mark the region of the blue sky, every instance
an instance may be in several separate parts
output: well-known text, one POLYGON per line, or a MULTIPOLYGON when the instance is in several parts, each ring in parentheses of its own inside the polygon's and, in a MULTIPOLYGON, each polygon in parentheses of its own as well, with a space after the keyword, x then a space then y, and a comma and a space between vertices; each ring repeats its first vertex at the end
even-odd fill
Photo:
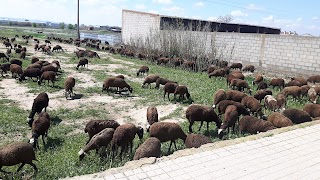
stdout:
MULTIPOLYGON (((127 9, 169 15, 208 20, 215 20, 217 17, 229 14, 233 16, 234 20, 232 22, 267 26, 280 28, 284 31, 295 31, 300 34, 309 33, 315 35, 320 35, 320 14, 318 9, 320 6, 320 1, 312 0, 313 1, 291 0, 235 0, 80 0, 80 23, 89 25, 114 25, 121 26, 121 15, 122 9, 127 9)), ((76 6, 77 0, 9 0, 0 0, 0 17, 8 17, 32 19, 71 23, 76 23, 76 6)))

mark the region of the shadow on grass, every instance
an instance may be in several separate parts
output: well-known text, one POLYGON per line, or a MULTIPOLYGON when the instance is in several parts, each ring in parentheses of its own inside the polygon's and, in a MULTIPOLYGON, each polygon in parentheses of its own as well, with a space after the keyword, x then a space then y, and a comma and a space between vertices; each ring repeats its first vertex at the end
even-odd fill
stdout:
POLYGON ((57 147, 62 146, 64 142, 64 139, 58 138, 52 138, 48 136, 47 138, 47 142, 44 146, 45 151, 48 151, 46 150, 51 149, 57 147))
POLYGON ((76 99, 80 99, 85 95, 81 94, 74 94, 73 98, 74 100, 76 99))
POLYGON ((58 116, 54 116, 56 117, 51 118, 51 120, 54 126, 55 125, 60 124, 62 122, 62 118, 61 120, 58 116))

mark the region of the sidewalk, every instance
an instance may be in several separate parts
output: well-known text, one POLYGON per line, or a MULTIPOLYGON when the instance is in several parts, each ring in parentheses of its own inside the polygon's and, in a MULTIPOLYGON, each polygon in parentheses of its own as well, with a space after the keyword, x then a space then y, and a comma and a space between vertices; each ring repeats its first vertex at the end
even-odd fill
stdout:
POLYGON ((158 161, 154 164, 142 166, 134 169, 122 171, 114 173, 100 173, 93 175, 87 175, 73 178, 78 180, 83 179, 128 180, 143 179, 162 180, 171 179, 199 179, 203 180, 210 179, 243 179, 247 180, 252 179, 303 179, 320 179, 320 124, 294 130, 256 140, 244 142, 238 144, 215 149, 169 160, 158 161))

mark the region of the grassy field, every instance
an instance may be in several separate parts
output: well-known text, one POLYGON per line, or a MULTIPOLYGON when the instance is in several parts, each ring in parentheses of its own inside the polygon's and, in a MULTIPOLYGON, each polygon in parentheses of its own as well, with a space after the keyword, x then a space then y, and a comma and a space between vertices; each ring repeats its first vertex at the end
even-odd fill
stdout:
MULTIPOLYGON (((112 160, 109 156, 110 149, 107 149, 107 153, 97 154, 93 151, 81 161, 79 161, 78 152, 84 145, 88 138, 83 131, 84 128, 82 124, 77 122, 81 119, 108 119, 112 114, 105 111, 101 104, 97 103, 97 107, 88 107, 84 105, 73 109, 69 109, 63 106, 49 112, 52 122, 49 133, 45 146, 40 139, 40 150, 36 151, 37 162, 35 162, 39 170, 36 179, 54 179, 91 173, 102 171, 110 168, 122 166, 133 158, 133 154, 126 155, 121 162, 118 157, 112 160), (75 130, 82 130, 78 132, 75 130)), ((108 65, 121 65, 112 73, 123 74, 131 78, 127 81, 134 89, 132 96, 139 97, 133 106, 163 105, 174 104, 173 95, 171 95, 171 101, 163 97, 163 88, 157 89, 142 88, 141 83, 135 80, 129 80, 136 78, 135 70, 142 65, 147 65, 151 69, 150 73, 159 75, 162 77, 177 81, 180 84, 187 85, 194 103, 211 106, 213 102, 213 94, 219 89, 227 89, 226 78, 213 78, 209 79, 206 73, 196 73, 180 69, 156 65, 152 62, 135 59, 125 58, 118 55, 107 55, 100 59, 90 59, 89 69, 84 68, 79 71, 80 73, 87 74, 95 78, 97 82, 101 82, 108 77, 111 70, 108 69, 108 65), (91 68, 93 64, 94 67, 107 67, 104 69, 99 69, 91 68)), ((1 146, 16 141, 23 141, 27 142, 31 135, 31 131, 26 122, 29 111, 21 108, 13 101, 1 94, 0 105, 0 125, 0 132, 1 146)), ((55 89, 48 86, 40 86, 36 83, 31 81, 17 82, 19 85, 27 87, 30 93, 37 94, 44 91, 49 93, 60 92, 63 88, 64 79, 68 76, 68 71, 75 70, 75 65, 78 60, 74 54, 62 53, 53 56, 58 58, 62 57, 68 60, 62 63, 69 64, 74 64, 74 66, 66 70, 62 68, 62 73, 55 84, 55 89)), ((99 94, 102 96, 111 96, 115 99, 125 99, 128 97, 120 97, 116 96, 111 93, 101 93, 101 86, 90 86, 79 90, 85 98, 99 94)), ((180 106, 167 116, 161 118, 161 120, 172 119, 186 119, 184 109, 191 103, 187 100, 176 103, 180 106)), ((217 130, 214 124, 210 123, 209 132, 207 132, 205 126, 198 132, 199 123, 194 123, 193 128, 194 132, 204 134, 211 137, 214 142, 220 141, 217 136, 217 130)), ((28 179, 32 176, 33 170, 30 166, 26 165, 21 172, 8 175, 0 174, 2 178, 28 179)), ((299 101, 294 101, 290 98, 287 106, 301 109, 308 100, 305 98, 299 101)), ((4 36, 12 37, 16 34, 24 34, 25 31, 18 29, 10 30, 0 31, 0 36, 4 36)), ((238 132, 232 132, 224 137, 226 139, 231 139, 244 136, 238 132)), ((167 156, 167 150, 169 146, 169 142, 162 144, 162 154, 167 156)), ((3 167, 4 170, 12 172, 16 171, 19 166, 3 167)), ((177 149, 184 149, 185 147, 182 141, 178 139, 177 144, 177 149)), ((188 131, 188 122, 184 122, 180 125, 187 134, 188 131)), ((134 142, 134 150, 142 142, 136 138, 134 142)), ((30 62, 30 60, 24 60, 23 66, 26 67, 30 62)), ((44 38, 43 34, 40 35, 36 34, 38 38, 44 38)), ((248 81, 252 81, 253 77, 246 77, 248 81)), ((145 133, 144 140, 149 136, 145 133)), ((275 94, 280 90, 273 90, 275 94)), ((256 85, 251 87, 256 90, 256 85)), ((77 78, 77 82, 82 81, 77 78)), ((143 76, 138 78, 142 80, 143 76)), ((174 152, 173 148, 170 153, 174 152)), ((31 44, 28 48, 32 48, 31 44)), ((5 50, 0 49, 1 52, 5 50)))

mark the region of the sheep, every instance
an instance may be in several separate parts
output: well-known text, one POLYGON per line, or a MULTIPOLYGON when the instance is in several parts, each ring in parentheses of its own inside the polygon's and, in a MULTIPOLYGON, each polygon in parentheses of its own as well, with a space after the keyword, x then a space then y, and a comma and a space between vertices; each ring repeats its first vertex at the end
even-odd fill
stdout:
POLYGON ((208 137, 204 135, 200 134, 188 134, 185 141, 185 146, 188 148, 198 148, 203 145, 205 144, 212 143, 212 140, 208 137))
POLYGON ((42 72, 49 71, 58 72, 58 67, 54 66, 51 64, 45 65, 45 64, 44 62, 42 66, 43 66, 41 69, 42 72))
POLYGON ((301 96, 307 96, 308 94, 308 90, 312 87, 309 85, 302 85, 301 88, 301 96))
POLYGON ((297 99, 295 98, 300 98, 301 94, 301 87, 297 86, 288 86, 290 87, 285 87, 281 92, 286 96, 284 97, 288 97, 290 94, 293 98, 297 99))
POLYGON ((218 135, 221 140, 223 136, 223 131, 228 128, 228 134, 229 132, 229 127, 232 127, 233 129, 233 133, 235 130, 235 124, 238 119, 238 114, 237 107, 233 105, 230 105, 226 108, 224 116, 224 120, 219 130, 218 131, 218 135))
POLYGON ((307 85, 307 80, 301 77, 295 77, 291 78, 291 80, 295 80, 299 81, 302 86, 305 85, 307 85))
MULTIPOLYGON (((39 87, 41 85, 43 80, 46 80, 48 81, 48 85, 49 85, 49 81, 53 82, 52 83, 52 87, 54 87, 54 82, 56 79, 56 73, 53 71, 46 71, 44 72, 43 72, 39 80, 38 79, 38 83, 39 87)), ((45 81, 44 82, 45 85, 45 81)))
POLYGON ((147 73, 147 75, 149 71, 149 67, 147 66, 141 66, 137 72, 137 76, 139 76, 141 74, 147 73))
POLYGON ((259 119, 255 117, 251 116, 244 116, 240 119, 239 124, 239 129, 241 133, 247 132, 251 134, 256 134, 260 132, 265 132, 271 130, 275 128, 271 122, 259 119))
POLYGON ((156 122, 150 126, 149 133, 150 137, 154 137, 160 140, 161 144, 162 142, 171 141, 169 147, 168 152, 169 154, 171 147, 173 143, 175 147, 175 149, 177 149, 175 140, 176 141, 177 139, 181 139, 185 142, 187 136, 182 129, 178 124, 170 122, 156 122))
POLYGON ((31 161, 35 160, 36 161, 35 153, 33 148, 31 144, 24 142, 15 142, 5 146, 0 149, 0 172, 8 173, 1 168, 4 166, 12 166, 21 163, 21 164, 17 170, 18 173, 26 163, 32 166, 35 171, 36 174, 38 169, 37 169, 36 165, 31 161))
POLYGON ((263 89, 264 90, 258 90, 254 96, 254 98, 255 98, 261 102, 261 100, 263 100, 264 99, 266 95, 272 95, 272 91, 263 89))
POLYGON ((240 63, 234 63, 230 65, 231 70, 232 69, 236 69, 239 68, 241 70, 243 65, 240 63))
POLYGON ((280 78, 276 78, 272 79, 269 83, 269 86, 272 86, 274 89, 276 86, 279 87, 279 89, 283 89, 285 87, 285 83, 284 79, 280 78))
POLYGON ((26 52, 25 51, 21 51, 20 57, 18 58, 23 59, 25 59, 26 55, 26 52))
POLYGON ((35 113, 41 113, 42 109, 44 108, 46 113, 46 109, 48 106, 49 102, 49 98, 47 93, 43 92, 41 93, 35 98, 33 102, 31 111, 27 119, 29 126, 31 127, 34 120, 33 118, 34 118, 35 113))
POLYGON ((316 104, 317 100, 317 93, 315 89, 316 88, 310 88, 308 91, 308 95, 309 99, 312 103, 316 104))
POLYGON ((244 80, 245 77, 244 76, 241 71, 234 71, 229 74, 230 75, 231 75, 238 79, 240 79, 244 80))
POLYGON ((12 78, 15 78, 16 76, 20 77, 23 73, 23 71, 21 67, 22 66, 20 66, 16 64, 11 64, 10 66, 10 70, 12 74, 12 78))
POLYGON ((63 51, 62 47, 59 45, 57 45, 53 47, 52 52, 61 50, 62 51, 63 51))
POLYGON ((174 93, 174 99, 176 99, 176 95, 179 94, 179 100, 184 99, 185 99, 185 94, 187 99, 191 99, 190 94, 188 91, 188 88, 186 86, 182 85, 178 85, 175 90, 174 93))
POLYGON ((0 67, 1 72, 1 76, 4 77, 3 74, 4 73, 8 73, 6 72, 10 71, 10 65, 12 64, 7 63, 5 64, 1 64, 0 67))
POLYGON ((282 93, 278 93, 276 97, 277 104, 277 108, 281 110, 281 111, 285 110, 287 103, 286 96, 282 93))
POLYGON ((86 64, 88 69, 88 61, 89 63, 88 59, 84 58, 82 59, 80 59, 76 68, 78 70, 80 66, 86 67, 85 66, 86 64))
POLYGON ((33 144, 34 149, 35 148, 38 147, 39 150, 38 138, 40 135, 42 136, 43 144, 45 144, 44 137, 44 136, 47 137, 49 126, 50 128, 50 117, 48 113, 46 112, 42 112, 38 115, 38 119, 34 120, 32 124, 32 137, 29 141, 29 143, 33 144))
POLYGON ((290 126, 294 125, 293 124, 293 123, 290 119, 278 112, 274 112, 268 116, 267 120, 272 123, 274 127, 280 128, 290 126))
POLYGON ((162 57, 157 60, 157 65, 164 64, 165 65, 171 60, 168 58, 162 57))
POLYGON ((68 77, 65 81, 64 85, 65 91, 65 96, 67 100, 69 96, 69 99, 72 99, 72 96, 74 96, 73 89, 75 85, 75 78, 71 77, 68 77))
POLYGON ((32 77, 36 77, 38 81, 42 73, 40 69, 36 68, 27 68, 26 71, 25 69, 19 79, 20 83, 22 80, 25 80, 25 77, 30 77, 32 80, 32 77))
POLYGON ((252 93, 251 89, 248 84, 245 80, 238 79, 236 82, 236 86, 238 89, 238 91, 244 91, 246 89, 250 95, 252 93))
POLYGON ((300 82, 301 81, 294 80, 292 80, 285 85, 287 87, 293 86, 297 86, 301 87, 302 86, 300 82))
MULTIPOLYGON (((37 68, 37 69, 41 70, 42 66, 40 64, 36 63, 28 65, 27 69, 33 68, 37 68)), ((41 71, 40 70, 40 72, 41 72, 41 71)))
POLYGON ((211 107, 215 108, 219 102, 226 99, 226 93, 224 89, 219 89, 219 91, 218 89, 214 95, 213 100, 214 98, 213 106, 211 107))
POLYGON ((226 93, 226 100, 232 100, 237 102, 241 102, 242 99, 247 96, 245 93, 235 90, 228 90, 226 93))
POLYGON ((125 79, 124 75, 118 75, 113 77, 118 78, 125 79))
POLYGON ((56 60, 54 60, 53 62, 52 60, 52 64, 51 62, 52 66, 55 66, 59 69, 61 69, 60 62, 56 60))
POLYGON ((249 109, 252 113, 256 113, 261 117, 263 116, 262 109, 260 102, 258 100, 251 96, 247 96, 242 99, 241 104, 242 104, 249 109))
POLYGON ((276 111, 278 108, 278 104, 276 99, 271 95, 266 95, 264 99, 264 107, 267 109, 271 109, 269 110, 276 111))
POLYGON ((303 110, 307 112, 312 118, 315 118, 320 117, 320 105, 318 104, 305 104, 303 110))
POLYGON ((156 86, 154 87, 158 89, 160 86, 160 85, 164 85, 169 82, 174 83, 178 83, 176 81, 172 81, 164 78, 159 77, 156 81, 156 86))
POLYGON ((248 65, 244 67, 243 70, 244 71, 250 71, 252 74, 255 70, 255 67, 252 65, 248 65))
POLYGON ((189 132, 192 133, 192 125, 193 125, 195 121, 201 121, 198 132, 201 128, 203 124, 203 120, 207 122, 207 131, 209 131, 209 122, 215 122, 218 129, 221 125, 221 121, 220 119, 212 107, 208 106, 193 104, 189 106, 186 111, 186 117, 188 120, 190 124, 189 125, 189 132))
POLYGON ((154 157, 159 158, 161 155, 161 144, 160 140, 154 137, 149 137, 144 143, 139 146, 134 155, 133 160, 138 160, 143 158, 154 157))
POLYGON ((150 86, 151 89, 151 83, 152 83, 156 82, 159 77, 159 75, 151 74, 152 75, 148 75, 145 79, 142 85, 142 87, 144 87, 146 83, 147 84, 150 86))
POLYGON ((121 89, 127 88, 131 94, 133 92, 133 88, 129 85, 127 83, 124 79, 112 77, 109 77, 111 78, 107 78, 104 82, 103 84, 102 93, 105 89, 108 93, 110 87, 115 87, 121 89))
POLYGON ((147 131, 149 131, 149 128, 153 123, 158 122, 158 112, 156 107, 154 106, 149 106, 147 109, 147 115, 146 113, 148 125, 147 127, 147 131))
POLYGON ((213 67, 211 66, 206 69, 203 70, 207 72, 207 74, 209 74, 213 72, 213 71, 219 68, 220 67, 215 66, 213 67))
POLYGON ((248 110, 246 109, 244 105, 238 102, 237 102, 230 100, 223 100, 219 102, 217 106, 218 108, 219 115, 224 114, 226 109, 229 105, 235 105, 237 108, 238 113, 244 115, 248 115, 250 114, 248 110))
POLYGON ((310 76, 307 80, 307 82, 314 83, 320 83, 320 75, 313 75, 315 76, 310 76))
POLYGON ((291 120, 294 124, 298 124, 306 122, 312 121, 311 117, 310 117, 309 113, 303 110, 296 109, 292 108, 288 109, 287 109, 282 112, 282 114, 291 120))
POLYGON ((84 131, 86 133, 88 133, 89 139, 87 142, 88 143, 94 135, 98 133, 104 129, 107 128, 111 128, 115 129, 121 125, 116 121, 114 120, 90 120, 86 125, 84 131))
POLYGON ((224 69, 216 69, 218 70, 214 70, 212 73, 208 74, 208 77, 211 78, 212 76, 217 77, 224 77, 226 74, 226 70, 224 69))
POLYGON ((257 74, 254 81, 252 82, 253 86, 254 84, 258 84, 263 81, 264 78, 263 77, 261 74, 257 74))
POLYGON ((174 93, 176 88, 178 85, 177 83, 173 83, 169 82, 165 84, 163 89, 164 91, 163 99, 164 98, 165 100, 165 98, 166 93, 169 101, 170 101, 169 95, 172 93, 174 93))
POLYGON ((268 88, 268 84, 266 82, 262 81, 259 83, 258 82, 257 90, 266 89, 268 88))
POLYGON ((10 59, 10 64, 16 64, 20 66, 22 66, 22 61, 17 59, 12 59, 11 61, 10 59))
POLYGON ((121 146, 120 158, 122 159, 122 155, 124 150, 128 148, 129 144, 130 146, 130 152, 132 155, 133 142, 133 138, 134 140, 136 133, 141 141, 142 137, 143 139, 143 132, 144 132, 143 128, 139 126, 135 126, 135 125, 131 123, 126 123, 128 124, 123 124, 116 128, 114 133, 113 136, 111 144, 112 144, 113 157, 117 150, 117 146, 121 146))
MULTIPOLYGON (((228 74, 226 78, 227 84, 229 86, 231 86, 231 82, 235 79, 241 79, 237 77, 234 75, 239 75, 237 74, 228 74)), ((236 84, 235 82, 234 85, 236 84)))
POLYGON ((111 141, 113 137, 113 135, 115 131, 113 128, 106 128, 101 131, 93 136, 89 141, 84 148, 82 148, 78 153, 80 162, 87 154, 88 154, 90 150, 94 150, 94 149, 98 152, 99 149, 104 146, 105 147, 109 146, 108 145, 111 141))
MULTIPOLYGON (((0 52, 0 58, 4 58, 2 59, 9 61, 9 57, 4 53, 0 52)), ((7 52, 7 54, 8 54, 8 53, 7 52)))
POLYGON ((31 62, 32 64, 39 61, 39 58, 36 57, 32 57, 31 62))

